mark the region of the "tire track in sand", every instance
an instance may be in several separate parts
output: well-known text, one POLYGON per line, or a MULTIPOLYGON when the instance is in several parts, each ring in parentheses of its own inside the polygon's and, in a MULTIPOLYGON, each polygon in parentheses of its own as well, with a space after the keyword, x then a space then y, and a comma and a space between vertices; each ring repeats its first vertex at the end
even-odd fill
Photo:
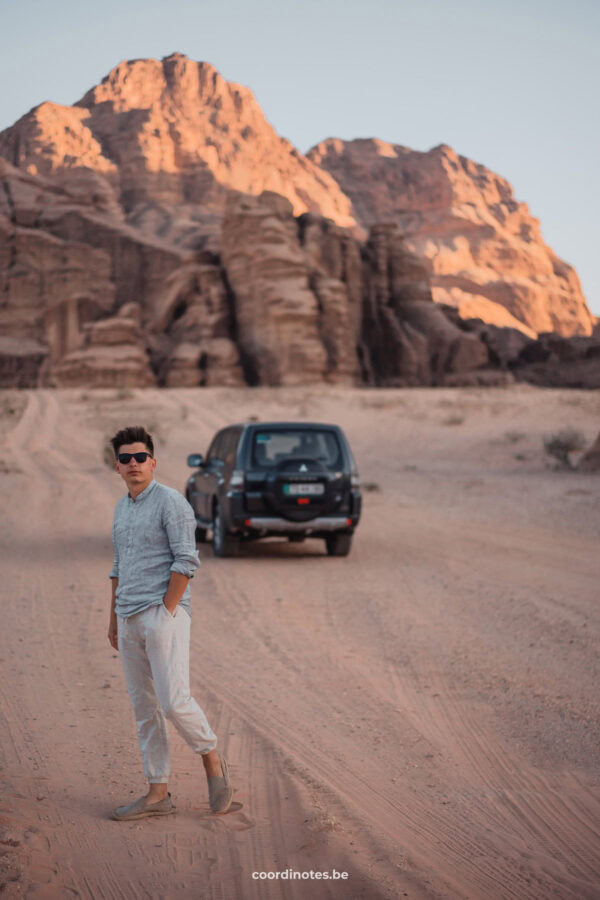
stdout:
MULTIPOLYGON (((500 875, 504 872, 505 883, 499 882, 497 896, 537 899, 541 896, 579 899, 596 897, 600 877, 600 829, 600 804, 569 774, 553 773, 552 780, 511 751, 500 738, 489 730, 483 718, 477 716, 477 703, 463 699, 439 659, 420 658, 412 654, 403 668, 389 665, 389 673, 398 704, 410 711, 413 723, 438 752, 451 759, 456 770, 470 773, 465 799, 468 803, 467 819, 472 837, 471 854, 488 858, 485 862, 500 875), (484 843, 478 841, 477 835, 487 835, 484 843), (489 859, 490 849, 496 859, 489 859)), ((426 627, 427 621, 419 612, 419 604, 413 601, 411 608, 421 626, 426 627)), ((404 589, 416 596, 408 569, 404 589)))

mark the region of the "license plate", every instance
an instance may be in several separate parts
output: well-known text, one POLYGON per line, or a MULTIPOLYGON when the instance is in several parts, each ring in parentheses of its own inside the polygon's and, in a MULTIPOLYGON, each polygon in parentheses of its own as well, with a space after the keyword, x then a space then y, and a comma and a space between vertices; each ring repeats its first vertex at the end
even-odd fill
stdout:
POLYGON ((324 485, 319 483, 315 483, 311 484, 283 484, 283 494, 293 496, 304 495, 322 495, 324 492, 324 485))

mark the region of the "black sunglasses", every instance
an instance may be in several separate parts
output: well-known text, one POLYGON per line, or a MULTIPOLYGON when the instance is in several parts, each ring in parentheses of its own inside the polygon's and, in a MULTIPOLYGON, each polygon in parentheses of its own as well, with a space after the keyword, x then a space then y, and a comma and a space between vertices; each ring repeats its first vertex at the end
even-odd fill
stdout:
POLYGON ((118 454, 118 462, 124 465, 128 465, 133 457, 140 464, 145 462, 148 457, 152 458, 152 455, 148 452, 137 452, 135 453, 122 453, 118 454))

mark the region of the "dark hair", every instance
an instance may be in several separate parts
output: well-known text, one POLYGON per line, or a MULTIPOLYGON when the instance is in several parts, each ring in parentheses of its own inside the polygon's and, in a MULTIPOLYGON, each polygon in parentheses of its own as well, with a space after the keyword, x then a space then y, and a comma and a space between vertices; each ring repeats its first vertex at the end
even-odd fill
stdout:
POLYGON ((152 437, 143 426, 129 426, 117 432, 111 440, 111 442, 116 457, 118 456, 119 450, 122 445, 126 445, 141 442, 145 444, 152 457, 154 456, 154 447, 152 437))

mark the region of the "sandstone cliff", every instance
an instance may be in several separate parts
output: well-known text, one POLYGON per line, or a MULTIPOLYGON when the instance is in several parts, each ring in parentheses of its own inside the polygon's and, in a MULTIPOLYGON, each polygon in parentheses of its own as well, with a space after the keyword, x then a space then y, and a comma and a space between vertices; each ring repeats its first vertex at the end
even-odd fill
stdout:
POLYGON ((531 215, 525 203, 516 202, 510 183, 483 166, 457 154, 445 144, 423 153, 375 139, 348 141, 330 139, 314 147, 307 156, 330 173, 351 199, 357 221, 365 228, 381 222, 397 222, 410 249, 427 264, 434 300, 457 307, 463 318, 477 317, 496 325, 518 328, 528 334, 553 331, 566 335, 591 333, 594 321, 587 307, 575 270, 558 258, 542 239, 539 222, 531 215))
POLYGON ((296 217, 289 201, 274 193, 229 198, 220 238, 222 253, 174 251, 147 239, 71 193, 68 187, 21 171, 0 160, 3 190, 0 206, 0 283, 4 299, 0 314, 0 375, 3 386, 40 384, 110 386, 152 385, 195 386, 214 384, 295 384, 320 381, 379 384, 435 384, 486 365, 488 356, 484 344, 449 321, 432 301, 426 273, 394 228, 375 229, 364 246, 348 230, 312 213, 296 217))

